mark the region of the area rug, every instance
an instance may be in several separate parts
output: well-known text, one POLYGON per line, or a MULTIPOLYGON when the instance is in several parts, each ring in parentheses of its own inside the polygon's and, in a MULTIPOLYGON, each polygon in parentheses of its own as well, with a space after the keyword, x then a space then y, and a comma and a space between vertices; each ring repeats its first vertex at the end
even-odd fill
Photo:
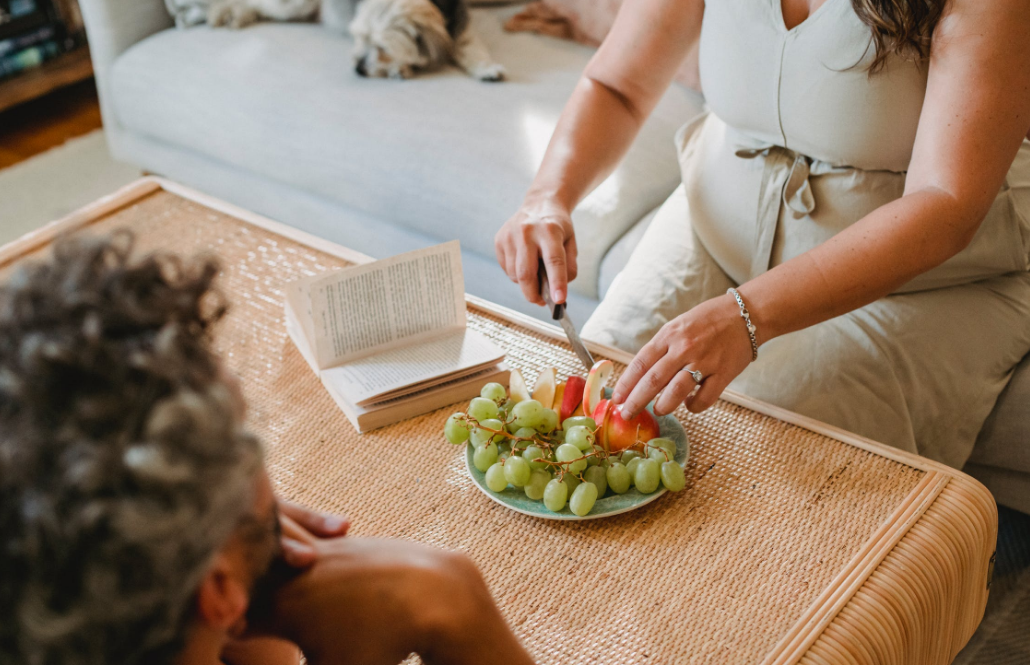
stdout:
POLYGON ((0 171, 0 246, 53 220, 58 219, 86 204, 112 192, 140 176, 140 169, 115 161, 109 154, 102 129, 71 140, 60 146, 0 171))

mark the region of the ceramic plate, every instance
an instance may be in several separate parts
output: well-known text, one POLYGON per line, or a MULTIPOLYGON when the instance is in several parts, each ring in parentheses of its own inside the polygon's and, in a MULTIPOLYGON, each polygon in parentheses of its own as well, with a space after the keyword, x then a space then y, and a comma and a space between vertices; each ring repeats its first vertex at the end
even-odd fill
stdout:
MULTIPOLYGON (((466 448, 466 466, 475 485, 490 499, 522 514, 546 519, 574 521, 596 519, 625 513, 654 501, 667 491, 660 485, 658 490, 650 494, 643 494, 632 488, 621 496, 608 490, 603 498, 599 498, 590 513, 581 518, 570 511, 568 505, 559 513, 552 512, 545 507, 542 501, 535 501, 528 498, 522 489, 509 486, 500 493, 490 492, 485 483, 485 474, 476 469, 473 463, 474 448, 470 443, 466 448)), ((689 456, 689 442, 687 434, 677 419, 670 415, 657 417, 661 436, 673 440, 677 447, 675 459, 681 466, 685 466, 689 456)), ((653 413, 653 405, 649 405, 647 409, 653 413)))

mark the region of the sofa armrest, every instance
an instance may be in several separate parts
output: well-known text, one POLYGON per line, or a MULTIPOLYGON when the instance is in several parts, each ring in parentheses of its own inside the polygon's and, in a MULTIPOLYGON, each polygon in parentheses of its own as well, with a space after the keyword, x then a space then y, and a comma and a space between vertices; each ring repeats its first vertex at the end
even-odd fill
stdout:
POLYGON ((113 139, 118 130, 118 124, 114 113, 109 86, 110 71, 118 57, 132 45, 157 32, 171 27, 174 23, 162 0, 79 0, 89 42, 104 124, 109 132, 109 140, 113 139))

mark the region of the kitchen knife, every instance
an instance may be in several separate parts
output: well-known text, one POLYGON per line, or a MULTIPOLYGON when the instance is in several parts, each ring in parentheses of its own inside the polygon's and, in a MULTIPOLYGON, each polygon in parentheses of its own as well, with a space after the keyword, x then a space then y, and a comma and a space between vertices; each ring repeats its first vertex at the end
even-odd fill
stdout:
POLYGON ((594 360, 579 335, 567 312, 566 304, 555 304, 552 298, 546 273, 543 263, 541 261, 539 271, 540 292, 551 311, 552 318, 560 324, 564 331, 573 350, 583 363, 589 373, 594 364, 594 360))

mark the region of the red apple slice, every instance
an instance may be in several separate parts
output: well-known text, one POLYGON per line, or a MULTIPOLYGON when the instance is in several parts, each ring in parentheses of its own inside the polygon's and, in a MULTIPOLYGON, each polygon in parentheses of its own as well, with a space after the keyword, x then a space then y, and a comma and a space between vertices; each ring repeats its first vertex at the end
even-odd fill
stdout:
POLYGON ((509 397, 513 403, 518 403, 530 399, 530 395, 523 377, 521 373, 517 368, 510 371, 509 384, 509 397))
POLYGON ((583 409, 585 414, 592 414, 603 397, 603 390, 615 368, 611 360, 603 359, 596 362, 589 372, 583 390, 583 409))
POLYGON ((574 415, 582 408, 583 387, 585 386, 585 379, 578 376, 570 376, 566 382, 561 401, 558 409, 561 422, 574 415))
POLYGON ((557 380, 557 370, 554 368, 546 368, 540 372, 538 376, 532 392, 532 398, 537 401, 546 408, 550 408, 553 404, 556 390, 557 380))

